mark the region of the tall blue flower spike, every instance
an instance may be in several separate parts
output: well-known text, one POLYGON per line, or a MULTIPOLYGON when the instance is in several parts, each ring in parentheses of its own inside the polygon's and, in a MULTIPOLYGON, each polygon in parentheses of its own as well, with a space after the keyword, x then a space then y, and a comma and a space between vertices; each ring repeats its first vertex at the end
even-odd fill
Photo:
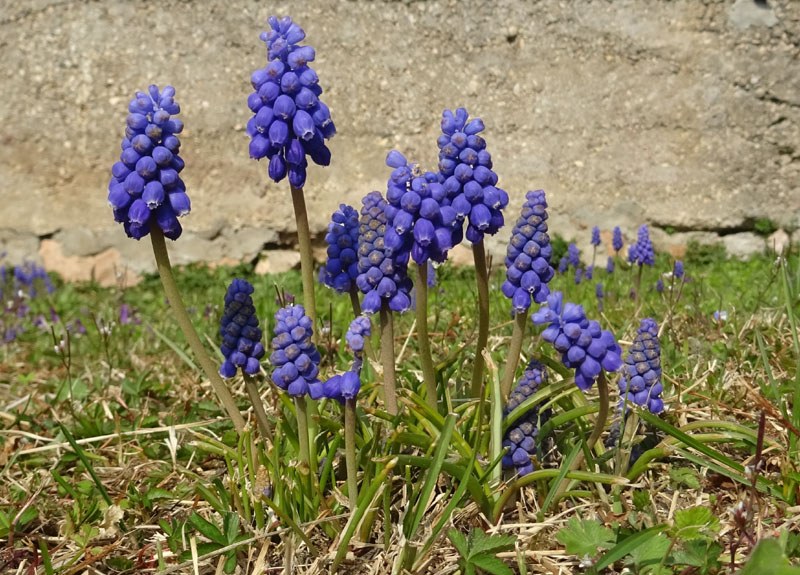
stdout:
POLYGON ((295 396, 309 395, 313 399, 319 399, 323 394, 323 385, 318 379, 320 354, 312 342, 312 322, 301 305, 288 305, 287 307, 278 309, 275 315, 276 323, 274 329, 275 336, 272 341, 273 351, 270 358, 272 364, 275 368, 272 374, 272 380, 280 388, 295 396))
POLYGON ((183 129, 183 122, 175 117, 181 110, 174 98, 175 90, 169 85, 160 92, 157 86, 151 85, 147 92, 138 92, 129 104, 125 137, 122 141, 120 160, 111 167, 112 176, 108 189, 108 200, 113 210, 115 221, 122 223, 127 236, 138 240, 149 234, 153 224, 157 225, 166 237, 176 241, 183 231, 178 218, 190 212, 191 206, 185 185, 179 175, 185 164, 179 155, 180 143, 178 136, 183 129))
POLYGON ((342 203, 339 208, 332 214, 325 240, 328 245, 326 262, 320 273, 320 281, 338 293, 348 292, 357 279, 358 273, 358 262, 357 251, 359 224, 359 214, 356 209, 342 203))
POLYGON ((252 298, 254 290, 253 286, 243 279, 234 279, 228 289, 224 299, 225 306, 220 325, 220 332, 223 342, 220 348, 225 360, 220 369, 220 374, 224 377, 229 378, 235 376, 238 368, 251 375, 258 373, 260 369, 259 360, 266 354, 261 341, 262 335, 252 298))
POLYGON ((277 183, 288 175, 290 185, 301 190, 306 181, 307 157, 320 166, 330 165, 331 155, 324 142, 337 133, 328 108, 319 98, 322 92, 317 73, 307 64, 316 58, 313 47, 298 45, 305 37, 305 32, 288 17, 279 19, 273 16, 268 19, 271 28, 259 36, 267 45, 268 65, 252 73, 251 82, 254 91, 248 96, 248 105, 254 116, 248 121, 247 132, 251 138, 249 150, 252 159, 269 158, 268 176, 277 183))

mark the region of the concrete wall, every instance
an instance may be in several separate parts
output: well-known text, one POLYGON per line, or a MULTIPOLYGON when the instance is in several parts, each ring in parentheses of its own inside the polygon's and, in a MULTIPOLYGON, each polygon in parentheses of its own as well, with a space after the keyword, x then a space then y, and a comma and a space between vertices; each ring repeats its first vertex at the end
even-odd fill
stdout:
MULTIPOLYGON (((91 270, 111 282, 115 268, 152 269, 149 242, 130 241, 113 221, 105 199, 110 166, 117 159, 128 99, 150 83, 175 85, 186 129, 182 137, 186 182, 194 210, 182 222, 187 233, 171 248, 175 262, 256 259, 265 248, 292 248, 294 223, 287 185, 268 182, 265 164, 248 159, 247 102, 250 72, 265 65, 265 48, 258 38, 270 14, 291 15, 305 30, 317 53, 316 68, 339 132, 331 143, 333 162, 329 168, 311 168, 307 188, 312 231, 322 236, 329 215, 341 201, 358 206, 364 193, 386 187, 385 154, 393 147, 434 168, 441 110, 462 105, 486 122, 485 136, 501 182, 513 198, 506 217, 513 221, 527 189, 547 190, 555 232, 587 242, 592 224, 607 230, 619 224, 630 238, 639 224, 650 223, 662 247, 682 244, 691 232, 704 239, 760 245, 749 232, 757 218, 768 217, 789 231, 800 226, 800 3, 789 0, 626 0, 606 1, 438 0, 413 2, 321 0, 303 2, 207 1, 112 1, 0 0, 0 244, 13 261, 32 256, 75 277, 87 277, 91 270), (670 227, 681 233, 668 237, 657 229, 670 227)), ((509 237, 505 229, 498 234, 495 250, 509 237)))

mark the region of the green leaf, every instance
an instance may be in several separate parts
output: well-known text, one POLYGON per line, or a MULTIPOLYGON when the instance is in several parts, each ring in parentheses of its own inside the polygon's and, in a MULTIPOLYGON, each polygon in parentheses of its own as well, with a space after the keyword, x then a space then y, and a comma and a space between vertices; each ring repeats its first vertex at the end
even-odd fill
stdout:
POLYGON ((447 535, 453 545, 464 559, 469 556, 469 550, 466 537, 462 533, 455 529, 450 529, 447 533, 447 535))
POLYGON ((513 575, 513 571, 500 559, 491 555, 479 555, 471 558, 471 563, 493 575, 513 575))
POLYGON ((716 542, 710 542, 699 539, 695 539, 686 543, 683 548, 675 552, 673 556, 674 564, 698 567, 701 573, 708 573, 709 571, 721 569, 722 565, 719 558, 723 550, 722 546, 716 542))
POLYGON ((600 548, 609 548, 615 541, 613 532, 594 520, 582 520, 573 516, 557 534, 557 540, 565 545, 567 553, 575 555, 581 558, 587 555, 594 557, 600 548))
MULTIPOLYGON (((217 543, 197 543, 197 553, 198 557, 212 552, 222 548, 223 546, 217 543)), ((183 563, 192 559, 192 554, 191 550, 186 550, 179 555, 178 560, 183 563)))
POLYGON ((665 525, 657 525, 628 537, 618 543, 606 553, 601 558, 595 565, 596 572, 600 572, 607 567, 629 554, 635 549, 651 538, 656 536, 668 527, 665 525))
POLYGON ((669 473, 670 477, 674 483, 694 489, 699 489, 701 486, 696 472, 693 468, 686 467, 680 468, 670 468, 669 473))
POLYGON ((516 541, 516 537, 498 534, 492 535, 488 535, 480 529, 472 529, 469 538, 469 544, 470 558, 482 554, 493 554, 502 551, 512 549, 516 541))
POLYGON ((647 572, 648 567, 652 571, 653 568, 658 567, 670 546, 670 540, 661 534, 656 534, 655 536, 648 539, 643 543, 632 550, 630 553, 631 562, 635 566, 637 571, 642 573, 647 572))
POLYGON ((227 545, 227 541, 218 528, 218 527, 206 520, 195 512, 192 512, 188 519, 188 522, 203 535, 207 538, 223 546, 227 545))
POLYGON ((236 539, 239 532, 239 528, 240 522, 238 514, 232 512, 225 515, 223 522, 223 530, 225 535, 226 541, 228 545, 232 544, 236 539))
POLYGON ((777 539, 762 539, 753 551, 746 565, 741 571, 739 575, 800 575, 800 568, 794 568, 789 566, 789 561, 784 555, 779 543, 777 539))
POLYGON ((675 520, 676 536, 686 541, 699 538, 705 537, 704 530, 715 533, 719 530, 719 519, 712 513, 710 509, 699 506, 675 512, 675 520))

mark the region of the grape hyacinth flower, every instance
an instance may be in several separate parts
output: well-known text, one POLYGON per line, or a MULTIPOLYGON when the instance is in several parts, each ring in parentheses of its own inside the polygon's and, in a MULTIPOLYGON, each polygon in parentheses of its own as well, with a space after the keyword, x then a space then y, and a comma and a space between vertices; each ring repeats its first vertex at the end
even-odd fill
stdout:
POLYGON ((569 265, 569 261, 567 256, 563 256, 560 260, 558 270, 559 274, 565 274, 567 270, 569 265))
POLYGON ((673 274, 675 278, 679 278, 679 279, 684 277, 684 266, 683 262, 679 260, 675 262, 673 270, 673 274))
POLYGON ((407 272, 409 251, 396 252, 385 244, 385 236, 387 227, 386 202, 379 192, 370 192, 362 201, 358 241, 358 275, 355 283, 365 295, 362 305, 363 313, 372 314, 380 310, 382 302, 386 301, 391 311, 406 312, 411 306, 410 292, 413 286, 407 272))
POLYGON ((594 265, 589 265, 591 266, 587 266, 584 272, 584 277, 587 281, 591 281, 593 279, 593 275, 594 265))
POLYGON ((658 293, 662 293, 664 290, 664 283, 662 279, 663 278, 658 278, 656 283, 655 285, 655 289, 658 293))
POLYGON ((367 316, 361 315, 355 318, 351 323, 345 335, 345 339, 348 345, 354 354, 354 360, 351 370, 360 373, 363 362, 363 353, 366 345, 371 335, 371 321, 367 316))
POLYGON ((606 271, 607 274, 611 274, 615 271, 615 266, 613 258, 610 255, 607 260, 606 271))
POLYGON ((447 110, 443 111, 441 124, 442 132, 437 141, 439 149, 439 175, 460 223, 467 220, 466 238, 473 244, 481 242, 485 234, 494 235, 504 223, 502 211, 508 203, 508 194, 496 186, 498 178, 492 167, 491 155, 486 149, 486 141, 479 135, 485 128, 481 118, 474 118, 468 122, 468 112, 463 108, 459 108, 454 111, 447 110))
POLYGON ((550 294, 545 305, 532 316, 533 323, 538 325, 545 324, 549 325, 542 334, 543 339, 553 344, 556 350, 562 353, 562 363, 568 368, 576 370, 575 383, 583 391, 590 389, 603 369, 610 372, 618 371, 622 364, 620 348, 611 332, 601 329, 599 322, 587 320, 583 306, 568 302, 563 304, 563 294, 557 291, 550 294))
POLYGON ((513 229, 505 260, 507 270, 506 279, 501 288, 504 295, 511 300, 512 314, 516 318, 501 388, 503 397, 507 396, 514 381, 526 325, 528 310, 532 302, 541 303, 545 301, 550 292, 548 282, 554 277, 554 271, 550 264, 552 253, 547 222, 548 217, 546 197, 544 190, 528 191, 520 216, 513 229))
POLYGON ((446 258, 448 250, 461 241, 461 230, 459 226, 456 211, 451 205, 445 189, 434 172, 425 172, 415 163, 409 163, 403 155, 395 149, 387 154, 386 163, 393 170, 387 185, 387 204, 385 208, 387 219, 386 244, 395 252, 410 251, 411 256, 419 265, 431 260, 442 263, 446 258))
POLYGON ((627 400, 647 409, 654 414, 660 413, 664 408, 663 402, 660 398, 663 388, 660 380, 662 372, 660 357, 661 350, 658 338, 658 327, 654 319, 646 318, 642 320, 635 339, 624 361, 625 365, 624 369, 625 377, 619 381, 619 385, 622 401, 627 400))
POLYGON ((595 291, 596 297, 598 301, 598 309, 601 313, 604 308, 603 297, 604 299, 604 292, 603 288, 602 283, 597 283, 595 291))
POLYGON ((555 274, 550 264, 552 250, 547 232, 547 205, 544 190, 528 191, 521 213, 513 229, 506 254, 505 263, 507 269, 505 281, 502 286, 502 292, 512 303, 512 316, 527 312, 532 302, 541 303, 545 301, 550 292, 547 284, 555 274))
POLYGON ((272 341, 273 351, 269 360, 275 368, 272 374, 272 380, 280 388, 297 397, 309 394, 312 399, 317 399, 323 396, 322 384, 317 378, 319 371, 318 367, 321 357, 319 352, 311 341, 313 327, 301 304, 278 309, 275 315, 276 323, 274 329, 275 336, 272 341))
POLYGON ((577 286, 581 283, 583 276, 583 270, 579 267, 575 267, 575 273, 574 282, 577 286))
POLYGON ((305 32, 288 17, 279 19, 273 16, 267 19, 271 28, 259 36, 266 43, 269 65, 252 73, 251 82, 254 90, 248 98, 248 106, 254 115, 247 123, 247 133, 251 136, 250 157, 257 160, 267 157, 269 161, 269 177, 277 183, 288 175, 290 183, 295 189, 303 189, 306 180, 307 156, 317 165, 328 166, 332 155, 324 143, 337 133, 328 108, 319 98, 322 92, 317 73, 307 64, 316 58, 313 47, 298 45, 305 37, 305 32))
POLYGON ((236 278, 231 282, 224 299, 225 306, 220 325, 220 332, 223 342, 220 348, 225 360, 220 369, 220 374, 224 377, 229 378, 235 376, 239 368, 244 372, 251 375, 257 374, 260 369, 260 359, 266 354, 261 341, 262 335, 252 298, 254 290, 253 286, 245 280, 236 278))
POLYGON ((621 229, 617 226, 613 229, 612 242, 612 246, 614 250, 618 253, 622 249, 623 245, 623 239, 621 229))
MULTIPOLYGON (((514 467, 520 477, 531 473, 534 469, 531 459, 537 452, 537 439, 540 426, 546 422, 551 416, 552 410, 548 409, 540 413, 540 404, 535 404, 507 430, 502 444, 507 450, 502 459, 502 465, 507 468, 514 467)), ((547 383, 547 375, 546 368, 537 359, 532 359, 511 394, 503 410, 503 418, 507 417, 513 410, 538 391, 540 386, 547 383)))
POLYGON ((600 230, 598 226, 594 226, 592 230, 591 241, 591 245, 595 247, 595 248, 601 244, 600 230))
POLYGON ((574 267, 579 267, 580 263, 580 253, 579 249, 574 242, 570 243, 568 247, 567 260, 568 265, 574 267))
POLYGON ((342 203, 339 208, 332 214, 325 240, 328 245, 327 252, 327 260, 322 270, 320 279, 322 283, 340 293, 349 292, 358 275, 358 265, 357 250, 359 226, 359 215, 356 209, 342 203))
POLYGON ((639 229, 637 242, 629 248, 628 261, 635 264, 653 266, 655 263, 653 246, 649 236, 649 231, 647 225, 642 225, 639 229))
POLYGON ((191 207, 185 186, 179 174, 184 169, 184 162, 179 155, 180 143, 177 135, 183 130, 183 122, 175 117, 181 110, 174 98, 175 89, 168 85, 161 93, 156 85, 150 85, 147 93, 138 91, 128 107, 129 114, 126 120, 127 125, 120 160, 111 167, 112 176, 108 189, 108 200, 113 210, 115 221, 122 223, 127 236, 138 240, 149 234, 153 224, 157 225, 166 237, 176 240, 183 232, 178 218, 190 212, 191 207))

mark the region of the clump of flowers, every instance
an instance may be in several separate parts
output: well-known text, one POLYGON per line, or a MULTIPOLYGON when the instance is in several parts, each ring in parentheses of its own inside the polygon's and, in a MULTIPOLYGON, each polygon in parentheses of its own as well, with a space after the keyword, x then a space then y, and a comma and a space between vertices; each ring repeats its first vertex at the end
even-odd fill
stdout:
POLYGON ((332 214, 325 240, 328 245, 326 263, 320 275, 321 282, 340 293, 348 292, 358 276, 358 263, 357 250, 359 227, 359 215, 356 209, 342 203, 339 208, 332 214))
POLYGON ((649 231, 647 225, 642 225, 638 231, 637 242, 629 247, 628 257, 628 261, 633 264, 643 265, 647 265, 651 266, 655 264, 655 259, 653 246, 649 236, 649 231))
POLYGON ((675 262, 673 269, 673 276, 679 279, 684 277, 684 266, 683 262, 679 260, 675 262))
POLYGON ((624 361, 625 365, 624 370, 625 377, 619 381, 619 388, 622 397, 621 401, 627 400, 646 408, 652 413, 657 414, 664 410, 664 404, 660 398, 663 388, 660 380, 662 372, 660 357, 661 350, 658 338, 658 324, 652 319, 646 318, 642 320, 635 339, 624 361))
POLYGON ((261 342, 262 334, 252 297, 254 290, 253 286, 245 280, 236 278, 231 282, 224 299, 225 306, 220 325, 220 332, 223 342, 220 348, 225 360, 220 368, 220 374, 227 378, 234 377, 239 368, 249 375, 257 374, 260 369, 259 360, 266 354, 261 342))
POLYGON ((556 350, 562 353, 562 362, 568 368, 575 369, 575 383, 582 391, 591 388, 602 369, 611 372, 618 371, 622 365, 621 355, 622 351, 611 332, 601 329, 599 322, 587 319, 583 306, 568 302, 563 304, 563 294, 557 291, 550 294, 545 305, 532 316, 533 323, 539 325, 544 324, 548 325, 542 334, 543 339, 553 344, 556 350))
POLYGON ((250 76, 254 91, 248 98, 248 105, 254 114, 247 124, 247 132, 251 136, 250 155, 253 159, 269 158, 269 177, 277 183, 288 175, 291 186, 302 189, 306 181, 307 156, 318 165, 329 165, 331 154, 324 142, 336 133, 329 109, 319 98, 322 92, 317 74, 308 64, 316 58, 313 47, 297 45, 305 38, 305 32, 288 17, 279 19, 273 16, 268 19, 271 28, 259 36, 266 43, 269 63, 265 68, 257 70, 250 76))
POLYGON ((463 108, 458 108, 453 112, 447 109, 443 112, 441 124, 442 132, 437 141, 439 149, 439 175, 459 222, 468 221, 466 237, 473 244, 482 241, 485 234, 494 235, 502 226, 504 222, 502 211, 508 203, 508 195, 503 189, 496 187, 498 179, 492 168, 491 156, 486 149, 486 141, 479 135, 485 127, 480 117, 468 121, 468 112, 463 108))
POLYGON ((619 252, 623 246, 623 239, 621 229, 617 226, 613 228, 612 241, 612 246, 615 252, 619 252))
POLYGON ((606 272, 608 274, 610 274, 614 272, 615 268, 614 260, 610 255, 607 259, 606 272))
POLYGON ((272 340, 273 351, 269 360, 275 368, 272 374, 272 380, 280 388, 295 396, 310 395, 312 399, 317 399, 323 395, 323 385, 317 378, 319 371, 318 367, 321 357, 311 340, 313 329, 311 319, 306 315, 304 307, 300 305, 292 305, 279 309, 275 314, 276 323, 274 329, 275 336, 272 340))
POLYGON ((369 314, 378 312, 383 301, 387 301, 389 307, 392 311, 401 312, 407 311, 411 305, 410 293, 413 286, 407 272, 409 252, 405 251, 396 252, 386 244, 385 239, 387 226, 386 203, 380 193, 375 191, 367 195, 362 201, 361 217, 359 227, 358 252, 358 268, 359 274, 356 280, 356 285, 365 295, 362 304, 362 310, 369 314))
MULTIPOLYGON (((540 413, 540 404, 536 404, 526 411, 522 417, 515 421, 514 425, 507 431, 502 444, 507 450, 502 459, 502 466, 507 467, 514 467, 520 476, 526 475, 534 470, 531 457, 537 454, 537 438, 540 426, 551 417, 553 411, 549 409, 540 413)), ((521 404, 539 390, 540 386, 547 383, 547 374, 545 366, 536 359, 532 359, 514 389, 511 393, 502 415, 506 417, 521 404)))
POLYGON ((580 250, 574 242, 570 243, 568 247, 567 260, 568 265, 574 267, 579 267, 580 263, 580 250))
POLYGON ((575 270, 574 282, 577 286, 578 285, 580 284, 583 278, 583 271, 580 267, 576 267, 575 270))
POLYGON ((344 338, 354 354, 354 360, 352 368, 353 371, 360 372, 363 361, 363 352, 367 341, 371 335, 371 321, 367 316, 361 315, 352 320, 344 338))
POLYGON ((602 283, 596 283, 595 293, 598 303, 598 309, 602 312, 604 308, 604 304, 603 302, 604 296, 604 292, 602 283))
POLYGON ((175 90, 168 85, 161 93, 156 85, 151 85, 147 92, 137 92, 134 99, 129 102, 126 132, 119 161, 112 166, 112 176, 109 186, 108 200, 113 210, 115 221, 122 223, 127 236, 138 240, 149 234, 154 221, 168 239, 176 240, 183 232, 178 218, 190 212, 191 207, 185 185, 179 175, 185 165, 183 159, 179 156, 180 142, 177 136, 183 129, 183 122, 175 117, 180 111, 180 106, 174 100, 175 90))
POLYGON ((554 271, 550 264, 552 250, 547 232, 547 205, 544 190, 528 191, 520 216, 512 231, 511 239, 507 248, 505 263, 507 269, 505 281, 502 286, 502 293, 512 301, 512 315, 519 313, 526 313, 532 302, 541 303, 545 301, 550 292, 547 284, 554 277, 554 271))
POLYGON ((387 155, 386 164, 393 169, 387 187, 387 204, 385 208, 388 224, 385 239, 387 246, 396 251, 410 250, 411 257, 420 264, 430 260, 442 262, 446 259, 448 250, 461 241, 461 230, 455 209, 451 205, 444 186, 440 182, 436 173, 422 170, 417 163, 409 163, 400 152, 393 150, 387 155))
POLYGON ((593 278, 594 266, 592 265, 588 265, 584 271, 584 276, 587 281, 591 281, 593 278))

